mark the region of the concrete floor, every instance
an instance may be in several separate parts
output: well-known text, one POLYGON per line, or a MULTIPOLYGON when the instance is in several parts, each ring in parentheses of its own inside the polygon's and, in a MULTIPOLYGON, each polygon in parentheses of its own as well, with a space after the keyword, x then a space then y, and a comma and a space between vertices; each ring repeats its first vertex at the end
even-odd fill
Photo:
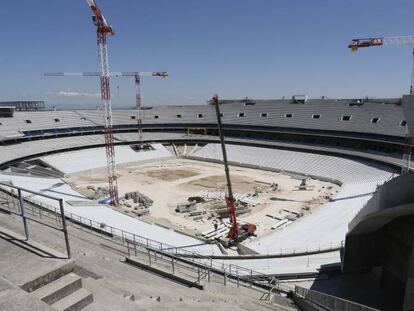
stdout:
MULTIPOLYGON (((83 287, 94 294, 94 302, 83 310, 192 310, 196 309, 207 310, 296 310, 289 300, 280 296, 274 296, 271 302, 267 301, 260 301, 261 292, 243 287, 237 288, 235 284, 228 284, 224 287, 219 277, 213 278, 211 283, 206 283, 205 290, 190 288, 128 265, 122 262, 125 257, 125 250, 119 245, 83 230, 69 225, 69 233, 73 259, 76 261, 75 273, 83 277, 83 287)), ((63 234, 30 221, 29 228, 32 239, 61 253, 65 253, 63 234)), ((31 271, 35 267, 49 265, 50 261, 44 258, 38 259, 33 259, 34 254, 30 254, 19 259, 18 270, 23 271, 31 271)), ((21 219, 14 216, 0 214, 0 226, 22 234, 22 226, 21 219)), ((5 253, 2 248, 7 249, 17 247, 4 240, 0 239, 0 263, 12 266, 15 261, 16 253, 5 253)), ((0 310, 15 310, 1 307, 4 302, 0 296, 0 310)), ((32 310, 49 310, 36 307, 32 310)), ((25 251, 21 249, 19 253, 25 251)))

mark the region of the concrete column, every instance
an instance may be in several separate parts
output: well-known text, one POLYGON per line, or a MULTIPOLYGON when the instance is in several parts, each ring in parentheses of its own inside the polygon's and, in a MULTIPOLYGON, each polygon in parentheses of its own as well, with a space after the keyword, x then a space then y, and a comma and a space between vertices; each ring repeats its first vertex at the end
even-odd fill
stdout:
POLYGON ((405 290, 404 300, 403 307, 403 311, 409 311, 414 310, 414 240, 413 242, 410 259, 409 264, 405 290))

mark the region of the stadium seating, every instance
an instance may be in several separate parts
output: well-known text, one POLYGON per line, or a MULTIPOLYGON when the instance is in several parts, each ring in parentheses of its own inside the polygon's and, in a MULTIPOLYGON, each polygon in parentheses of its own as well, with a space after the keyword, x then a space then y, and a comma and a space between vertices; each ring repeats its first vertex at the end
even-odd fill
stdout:
MULTIPOLYGON (((242 146, 228 145, 227 152, 230 163, 246 165, 267 169, 277 170, 331 180, 342 184, 340 192, 336 195, 333 201, 328 203, 314 213, 295 222, 284 229, 253 241, 248 246, 261 253, 269 253, 294 251, 298 252, 314 249, 327 248, 340 245, 347 231, 348 222, 354 217, 376 190, 377 186, 382 184, 393 176, 394 172, 384 167, 375 166, 371 164, 337 157, 299 152, 242 146)), ((222 160, 220 145, 216 144, 209 144, 191 154, 191 158, 202 160, 222 160)))

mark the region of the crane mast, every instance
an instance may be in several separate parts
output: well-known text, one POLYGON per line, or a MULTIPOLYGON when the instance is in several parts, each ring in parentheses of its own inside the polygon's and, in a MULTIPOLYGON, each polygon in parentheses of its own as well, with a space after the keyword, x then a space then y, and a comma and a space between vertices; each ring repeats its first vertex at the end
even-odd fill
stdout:
POLYGON ((401 172, 402 175, 408 173, 409 173, 411 160, 412 152, 412 146, 411 148, 412 142, 412 138, 409 133, 408 126, 406 128, 405 139, 403 155, 402 163, 401 172))
POLYGON ((98 6, 96 4, 94 0, 87 0, 87 2, 94 14, 93 18, 93 22, 96 27, 97 33, 98 54, 101 74, 100 76, 101 98, 104 109, 104 130, 107 166, 107 171, 109 192, 112 204, 118 205, 119 201, 117 179, 115 171, 115 154, 113 130, 111 99, 110 88, 107 41, 107 35, 113 35, 114 33, 112 27, 108 25, 98 6))
POLYGON ((412 56, 412 61, 413 59, 412 68, 411 76, 410 91, 410 95, 414 95, 414 49, 413 47, 412 56))
POLYGON ((138 148, 141 149, 143 148, 143 140, 142 121, 141 98, 141 93, 140 76, 138 73, 134 78, 135 82, 136 94, 136 101, 137 119, 138 140, 138 148))

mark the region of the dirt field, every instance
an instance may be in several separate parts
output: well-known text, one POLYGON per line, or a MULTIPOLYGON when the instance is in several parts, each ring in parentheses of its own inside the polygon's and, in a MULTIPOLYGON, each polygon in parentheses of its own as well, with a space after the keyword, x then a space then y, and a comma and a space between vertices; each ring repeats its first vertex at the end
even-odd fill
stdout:
MULTIPOLYGON (((117 169, 120 198, 125 192, 139 191, 153 200, 149 215, 141 216, 145 220, 155 222, 192 234, 197 234, 212 229, 214 217, 210 214, 213 207, 224 207, 224 199, 210 200, 206 203, 197 204, 197 210, 203 213, 193 218, 186 213, 177 213, 175 209, 178 203, 186 202, 189 197, 200 195, 200 191, 207 190, 223 194, 226 190, 226 183, 222 165, 205 162, 177 159, 157 163, 128 166, 122 166, 117 169)), ((311 179, 307 180, 308 190, 297 189, 301 182, 301 178, 273 172, 237 167, 230 167, 233 189, 235 195, 244 196, 249 200, 253 200, 255 204, 249 206, 250 212, 241 215, 240 219, 256 224, 258 236, 262 236, 273 231, 282 218, 291 217, 302 213, 304 217, 325 203, 331 196, 335 195, 339 187, 331 183, 311 179), (277 190, 270 186, 274 183, 278 184, 277 190)), ((106 173, 103 169, 70 177, 68 182, 82 193, 89 194, 88 186, 101 187, 106 187, 106 173)), ((133 211, 124 205, 120 210, 134 216, 133 211)))
POLYGON ((158 179, 164 181, 173 181, 179 179, 186 178, 194 176, 198 174, 195 170, 181 169, 160 169, 158 170, 150 171, 146 174, 150 177, 158 179))

